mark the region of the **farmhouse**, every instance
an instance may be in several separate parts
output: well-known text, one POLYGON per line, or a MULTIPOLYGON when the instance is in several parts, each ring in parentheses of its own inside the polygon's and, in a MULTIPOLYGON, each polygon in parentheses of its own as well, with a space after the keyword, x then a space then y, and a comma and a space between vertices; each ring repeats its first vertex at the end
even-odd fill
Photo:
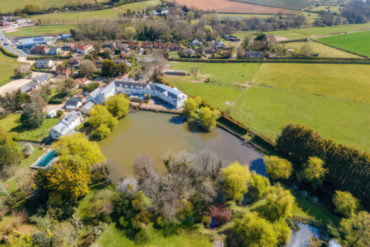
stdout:
POLYGON ((62 136, 72 133, 76 127, 80 125, 82 121, 82 116, 80 112, 73 111, 59 121, 57 125, 50 129, 50 133, 49 134, 51 138, 55 140, 61 137, 62 136))
POLYGON ((94 49, 93 45, 77 45, 74 50, 74 52, 84 55, 86 55, 93 51, 94 49))

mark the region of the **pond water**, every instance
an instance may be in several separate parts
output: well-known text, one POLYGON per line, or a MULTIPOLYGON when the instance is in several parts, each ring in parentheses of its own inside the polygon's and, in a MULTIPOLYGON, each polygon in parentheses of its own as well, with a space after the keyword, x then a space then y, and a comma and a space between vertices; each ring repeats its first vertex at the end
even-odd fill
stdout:
POLYGON ((109 167, 113 181, 117 181, 122 178, 125 174, 131 174, 133 165, 136 158, 139 154, 145 154, 149 155, 156 165, 157 169, 163 169, 163 159, 170 154, 175 154, 185 150, 191 153, 196 153, 205 150, 215 154, 225 165, 237 160, 242 164, 249 164, 252 170, 256 170, 259 173, 265 175, 265 170, 261 154, 251 147, 244 144, 241 140, 220 128, 217 128, 207 133, 200 131, 196 128, 192 128, 185 120, 182 116, 168 114, 139 111, 141 112, 131 113, 128 116, 121 120, 110 136, 99 143, 102 151, 105 156, 113 161, 114 165, 109 167))

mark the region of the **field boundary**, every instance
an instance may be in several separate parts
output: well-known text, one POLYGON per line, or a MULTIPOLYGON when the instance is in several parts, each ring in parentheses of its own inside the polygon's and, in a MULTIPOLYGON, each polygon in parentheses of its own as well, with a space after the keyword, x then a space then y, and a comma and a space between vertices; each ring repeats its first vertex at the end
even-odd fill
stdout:
POLYGON ((312 39, 312 41, 319 43, 323 45, 325 45, 329 47, 337 49, 345 52, 350 53, 354 55, 356 55, 364 58, 366 59, 370 58, 368 56, 361 54, 351 51, 341 48, 325 43, 320 41, 316 39, 312 39))
POLYGON ((362 54, 363 59, 359 58, 306 58, 302 59, 292 58, 268 58, 270 59, 265 58, 257 59, 253 58, 247 59, 210 59, 176 58, 169 58, 168 61, 173 62, 184 62, 207 63, 310 63, 315 64, 313 63, 322 64, 370 64, 370 60, 367 56, 366 59, 362 54))

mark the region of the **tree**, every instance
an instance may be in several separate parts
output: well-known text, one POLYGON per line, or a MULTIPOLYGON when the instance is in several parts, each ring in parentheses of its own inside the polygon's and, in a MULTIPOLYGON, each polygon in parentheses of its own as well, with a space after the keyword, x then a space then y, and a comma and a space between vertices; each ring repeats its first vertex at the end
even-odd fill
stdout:
POLYGON ((93 75, 96 69, 96 67, 94 63, 90 60, 84 60, 80 63, 79 70, 80 68, 79 72, 81 76, 85 76, 89 78, 93 75))
POLYGON ((70 91, 76 87, 76 82, 72 78, 68 78, 64 80, 62 84, 61 90, 60 92, 65 95, 68 95, 72 92, 70 91))
POLYGON ((25 128, 38 128, 43 122, 45 118, 44 113, 41 111, 33 107, 29 106, 27 106, 21 115, 20 120, 22 124, 25 128))
POLYGON ((268 178, 265 177, 257 174, 254 171, 252 174, 252 177, 250 185, 248 189, 248 200, 250 200, 252 202, 257 201, 265 197, 269 191, 270 189, 270 183, 268 179, 268 178))
POLYGON ((353 197, 351 193, 343 191, 335 191, 335 194, 333 198, 333 202, 335 206, 335 211, 345 216, 346 217, 350 217, 354 214, 355 214, 358 209, 359 205, 359 202, 357 198, 353 197))
POLYGON ((190 24, 194 17, 194 13, 190 11, 187 13, 187 22, 190 24))
POLYGON ((341 244, 345 247, 367 247, 370 242, 370 215, 367 211, 362 211, 357 214, 347 219, 342 219, 340 223, 340 230, 342 237, 341 244))
POLYGON ((218 110, 212 110, 208 107, 203 107, 201 108, 200 108, 198 113, 198 117, 200 124, 201 128, 207 131, 209 131, 216 126, 216 121, 220 116, 220 114, 218 110))
POLYGON ((17 164, 20 162, 21 156, 18 148, 18 144, 14 141, 13 140, 11 135, 0 127, 0 171, 4 166, 8 166, 13 164, 17 164))
POLYGON ((94 140, 101 140, 107 137, 111 134, 111 130, 106 124, 102 124, 94 130, 91 134, 91 138, 94 140))
POLYGON ((117 65, 113 62, 115 61, 109 60, 107 60, 107 59, 103 61, 102 68, 102 76, 109 77, 113 77, 115 73, 114 74, 115 70, 115 65, 117 65))
POLYGON ((276 221, 281 219, 285 219, 287 217, 292 215, 293 203, 294 205, 295 200, 289 190, 284 190, 284 188, 279 184, 276 185, 271 187, 271 191, 269 193, 266 197, 266 203, 262 208, 262 214, 263 214, 265 218, 269 219, 271 221, 276 221))
POLYGON ((183 112, 181 113, 187 117, 194 118, 196 116, 196 112, 198 109, 201 102, 201 101, 199 97, 194 97, 196 98, 189 98, 185 101, 184 106, 183 112))
POLYGON ((120 94, 112 96, 106 100, 104 104, 105 106, 108 110, 114 117, 121 118, 127 115, 128 111, 129 111, 130 101, 126 96, 122 94, 120 94))
POLYGON ((308 161, 304 164, 304 169, 298 174, 298 178, 299 180, 303 180, 309 182, 315 189, 322 184, 326 174, 328 173, 328 169, 324 168, 324 163, 320 158, 314 157, 310 157, 308 161))
POLYGON ((15 70, 14 72, 15 76, 15 77, 19 78, 23 78, 29 75, 30 73, 31 75, 31 72, 28 66, 29 65, 24 64, 20 64, 15 70))
POLYGON ((124 35, 126 38, 126 39, 130 41, 135 39, 137 35, 136 29, 134 27, 130 26, 128 27, 126 27, 125 30, 124 35))
POLYGON ((89 112, 89 116, 88 122, 93 128, 94 129, 98 128, 99 126, 105 124, 109 129, 113 130, 116 125, 118 124, 118 120, 115 118, 113 116, 107 109, 107 108, 101 105, 94 105, 90 111, 89 112))
POLYGON ((223 225, 227 223, 231 220, 232 216, 232 212, 224 205, 223 204, 219 204, 217 205, 213 205, 209 207, 210 216, 215 220, 215 226, 217 227, 223 225))
POLYGON ((47 183, 46 188, 53 191, 57 192, 61 194, 66 198, 71 198, 73 201, 85 195, 88 191, 88 184, 90 181, 89 170, 89 166, 88 162, 77 155, 66 155, 64 156, 60 156, 57 164, 52 168, 47 171, 46 175, 47 183))
POLYGON ((222 175, 224 176, 225 180, 224 179, 223 189, 229 199, 234 200, 240 203, 243 199, 244 194, 247 193, 248 187, 249 182, 250 183, 251 179, 251 175, 248 166, 243 166, 238 162, 234 162, 227 167, 222 170, 222 175))
POLYGON ((314 52, 310 45, 306 44, 304 45, 300 48, 300 49, 298 53, 299 56, 304 57, 313 57, 311 56, 315 53, 314 52))
POLYGON ((58 141, 53 144, 52 147, 59 156, 73 155, 77 155, 83 159, 90 166, 97 163, 104 162, 105 158, 102 153, 97 143, 88 141, 81 133, 74 133, 74 134, 66 136, 61 137, 58 141))
POLYGON ((272 224, 266 220, 262 218, 260 218, 256 212, 247 212, 240 219, 236 219, 234 227, 231 229, 231 233, 227 239, 227 246, 232 247, 276 247, 278 243, 277 237, 272 224))
POLYGON ((277 156, 265 156, 264 159, 265 164, 267 173, 271 179, 279 180, 280 179, 288 179, 290 176, 293 170, 291 162, 285 159, 280 158, 277 156))

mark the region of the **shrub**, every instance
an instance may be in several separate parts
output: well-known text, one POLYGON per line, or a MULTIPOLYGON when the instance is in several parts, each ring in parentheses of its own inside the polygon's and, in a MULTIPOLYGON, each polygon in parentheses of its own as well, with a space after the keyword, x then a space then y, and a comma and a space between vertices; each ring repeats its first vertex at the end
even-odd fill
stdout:
POLYGON ((357 210, 359 206, 359 203, 357 199, 351 195, 351 193, 343 191, 336 191, 334 196, 333 199, 333 204, 334 202, 336 212, 337 212, 345 216, 345 217, 349 217, 353 215, 357 210))
POLYGON ((57 118, 59 118, 64 114, 62 110, 58 110, 57 113, 56 117, 57 115, 57 118))
POLYGON ((211 216, 215 221, 215 226, 217 227, 223 225, 227 223, 231 220, 232 216, 232 212, 224 205, 222 204, 218 204, 220 205, 214 205, 210 206, 209 211, 211 216))
POLYGON ((322 160, 316 157, 310 157, 308 161, 304 164, 304 168, 298 175, 298 179, 301 180, 311 183, 314 189, 315 188, 321 185, 328 171, 329 170, 323 167, 324 163, 322 160))
POLYGON ((22 151, 25 157, 28 157, 33 153, 34 149, 32 145, 33 144, 27 143, 23 146, 23 147, 22 151))
POLYGON ((267 156, 263 158, 266 166, 266 170, 270 178, 274 179, 275 180, 284 179, 288 179, 290 176, 293 170, 291 162, 285 159, 280 158, 277 156, 267 156))

